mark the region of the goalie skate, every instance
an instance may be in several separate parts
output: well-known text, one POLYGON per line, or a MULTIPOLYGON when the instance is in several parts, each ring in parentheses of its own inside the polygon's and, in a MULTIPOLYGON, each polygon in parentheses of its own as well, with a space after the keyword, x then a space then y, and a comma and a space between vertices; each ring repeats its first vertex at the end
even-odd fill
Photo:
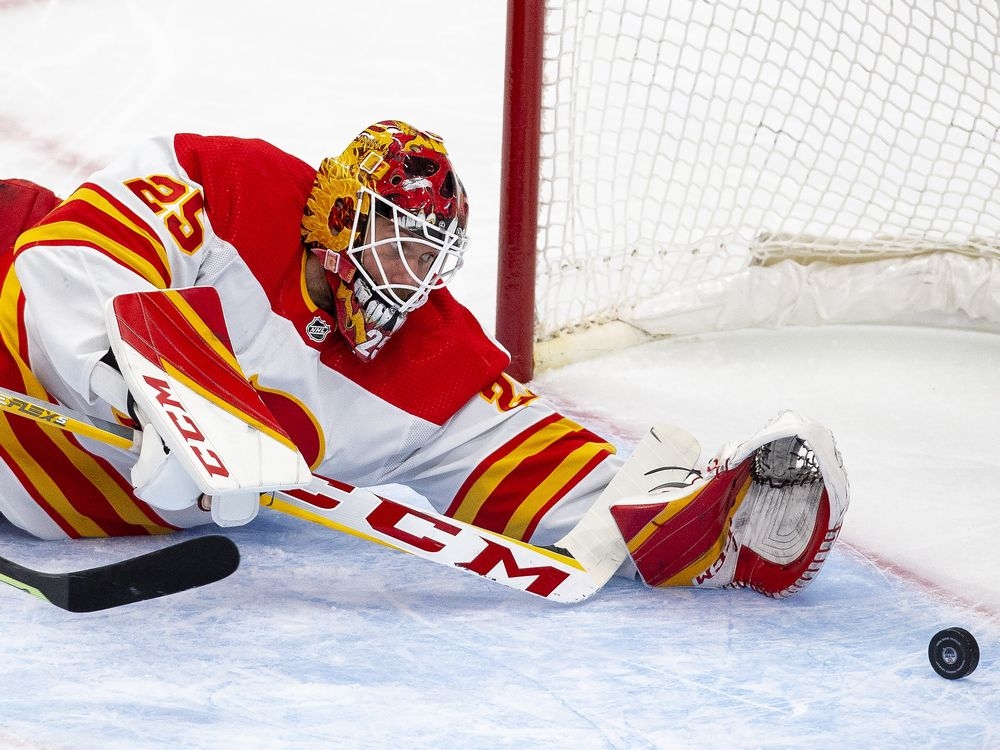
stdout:
POLYGON ((838 535, 848 503, 847 480, 830 432, 787 411, 752 439, 720 453, 710 468, 710 476, 655 503, 649 497, 625 501, 610 508, 641 578, 650 586, 690 586, 708 588, 747 587, 771 597, 789 596, 802 589, 817 575, 838 535))

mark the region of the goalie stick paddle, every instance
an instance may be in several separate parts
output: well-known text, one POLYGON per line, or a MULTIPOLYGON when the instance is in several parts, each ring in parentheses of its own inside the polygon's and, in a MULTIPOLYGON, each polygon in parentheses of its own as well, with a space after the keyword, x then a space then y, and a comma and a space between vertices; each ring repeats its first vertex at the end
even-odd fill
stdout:
POLYGON ((65 610, 76 613, 99 611, 173 594, 215 582, 230 575, 237 569, 240 559, 238 548, 229 538, 218 535, 209 535, 188 540, 140 556, 85 570, 57 573, 37 571, 0 557, 0 580, 65 610))

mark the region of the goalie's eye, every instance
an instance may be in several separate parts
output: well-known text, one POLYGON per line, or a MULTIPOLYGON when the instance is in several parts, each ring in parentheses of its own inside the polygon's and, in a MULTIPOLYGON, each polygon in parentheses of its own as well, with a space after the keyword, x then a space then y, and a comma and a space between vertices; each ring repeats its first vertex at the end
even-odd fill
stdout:
MULTIPOLYGON (((419 268, 423 271, 432 267, 438 257, 438 253, 429 251, 421 254, 418 260, 419 268)), ((422 272, 421 276, 425 276, 422 272)))

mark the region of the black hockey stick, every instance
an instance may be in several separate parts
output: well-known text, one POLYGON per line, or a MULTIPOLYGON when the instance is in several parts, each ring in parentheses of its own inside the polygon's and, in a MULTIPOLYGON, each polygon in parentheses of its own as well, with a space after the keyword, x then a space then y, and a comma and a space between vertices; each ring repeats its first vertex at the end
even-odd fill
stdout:
POLYGON ((70 612, 94 612, 168 595, 212 583, 228 576, 237 569, 240 559, 238 547, 225 536, 211 535, 195 538, 136 557, 90 569, 60 573, 49 573, 31 569, 0 557, 0 581, 38 597, 70 612))

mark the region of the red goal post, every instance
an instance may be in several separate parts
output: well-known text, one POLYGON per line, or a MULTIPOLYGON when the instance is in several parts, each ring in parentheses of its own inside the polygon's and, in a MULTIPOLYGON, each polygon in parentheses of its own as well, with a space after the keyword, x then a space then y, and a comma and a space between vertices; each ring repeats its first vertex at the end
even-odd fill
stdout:
POLYGON ((533 374, 534 313, 538 207, 539 157, 545 3, 540 1, 508 0, 504 92, 501 191, 497 296, 496 337, 511 353, 510 375, 522 381, 530 380, 533 374))
POLYGON ((871 323, 950 325, 1000 331, 1000 8, 994 0, 734 0, 650 2, 643 0, 508 0, 497 336, 512 353, 511 375, 530 380, 535 363, 556 363, 648 337, 790 324, 871 323))

